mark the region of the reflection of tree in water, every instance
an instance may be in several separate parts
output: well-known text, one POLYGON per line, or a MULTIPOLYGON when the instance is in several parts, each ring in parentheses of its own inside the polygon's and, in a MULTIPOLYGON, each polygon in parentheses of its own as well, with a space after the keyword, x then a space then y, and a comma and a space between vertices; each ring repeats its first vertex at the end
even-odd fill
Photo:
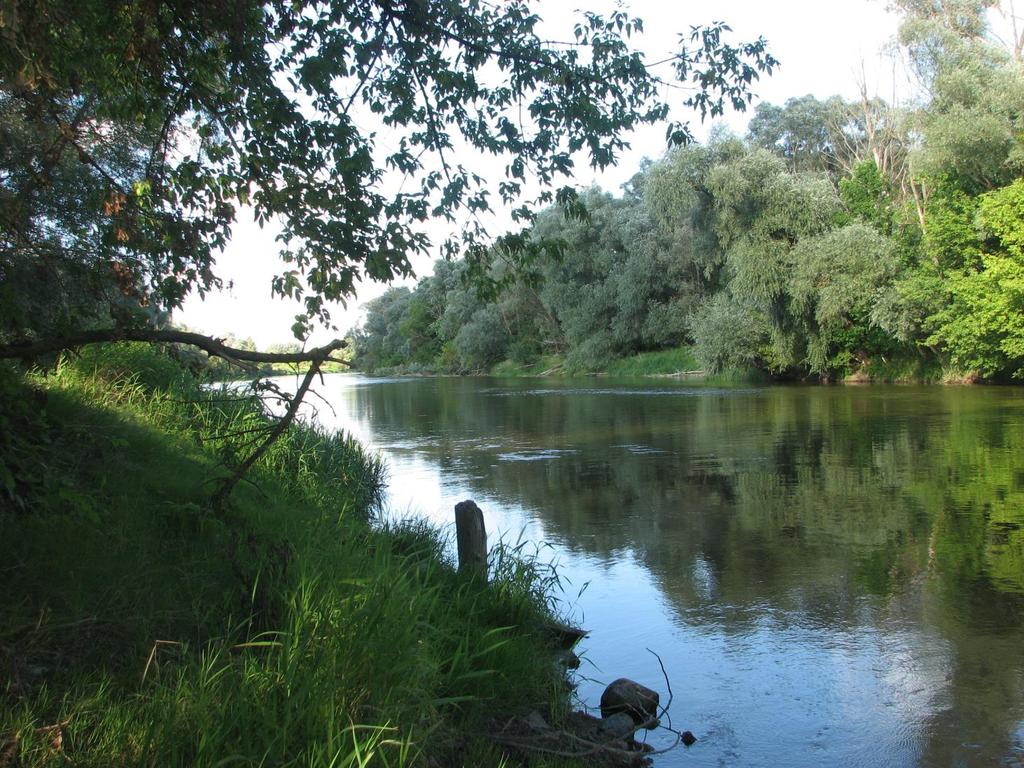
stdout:
POLYGON ((1024 450, 1024 398, 1015 390, 939 388, 784 388, 717 395, 659 387, 647 397, 596 384, 591 392, 564 383, 537 394, 535 382, 518 382, 519 394, 483 387, 479 381, 431 381, 359 388, 359 409, 370 414, 377 434, 393 435, 414 451, 426 453, 468 488, 530 509, 565 547, 605 557, 632 549, 686 622, 723 624, 727 631, 743 631, 764 603, 791 623, 840 628, 890 620, 938 629, 952 650, 948 705, 928 732, 941 735, 925 746, 924 764, 950 765, 965 737, 978 743, 964 758, 999 760, 1021 715, 1024 635, 1024 473, 1017 467, 1024 450))
MULTIPOLYGON (((774 389, 719 397, 674 393, 666 387, 649 396, 617 393, 612 387, 591 392, 565 384, 545 387, 539 395, 533 382, 516 382, 522 392, 483 387, 477 379, 408 381, 357 389, 358 406, 393 449, 426 453, 476 491, 511 499, 534 511, 565 541, 601 555, 627 544, 656 562, 673 538, 682 538, 686 553, 699 553, 726 573, 736 573, 735 586, 760 582, 771 595, 793 574, 801 584, 816 559, 829 574, 842 562, 860 590, 883 596, 901 587, 928 565, 946 575, 991 581, 996 590, 1024 592, 1024 474, 1015 463, 1024 450, 1024 400, 1011 390, 914 389, 774 389), (753 562, 759 571, 757 581, 742 578, 753 562), (664 536, 671 529, 687 536, 664 536)), ((758 596, 739 593, 724 598, 741 602, 758 596)))

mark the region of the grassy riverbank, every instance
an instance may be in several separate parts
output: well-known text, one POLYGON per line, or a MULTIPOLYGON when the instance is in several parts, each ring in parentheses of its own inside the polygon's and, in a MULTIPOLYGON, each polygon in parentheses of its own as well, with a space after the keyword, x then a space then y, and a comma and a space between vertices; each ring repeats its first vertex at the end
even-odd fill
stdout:
MULTIPOLYGON (((510 360, 504 360, 481 374, 501 378, 555 377, 560 378, 598 376, 627 377, 674 377, 691 379, 714 385, 727 385, 759 383, 769 380, 770 376, 766 372, 753 369, 732 369, 712 374, 700 370, 700 366, 689 347, 680 347, 642 353, 613 360, 601 369, 596 371, 572 368, 561 355, 550 354, 544 355, 530 363, 520 363, 510 360)), ((413 367, 399 366, 383 368, 363 372, 371 375, 394 376, 423 376, 446 375, 432 368, 418 365, 413 367)))
MULTIPOLYGON (((555 354, 543 355, 530 363, 522 363, 511 360, 501 361, 480 374, 504 378, 553 376, 558 377, 603 375, 627 377, 642 376, 704 375, 688 346, 641 353, 627 357, 613 360, 599 370, 572 368, 563 356, 555 354)), ((440 375, 446 372, 429 366, 416 365, 378 368, 365 372, 377 375, 440 375)))
MULTIPOLYGON (((878 356, 861 362, 852 373, 838 379, 811 377, 794 370, 774 372, 756 368, 731 368, 712 373, 705 371, 689 345, 661 350, 644 352, 612 360, 597 370, 573 368, 561 354, 546 354, 527 364, 505 359, 485 371, 473 375, 487 375, 501 378, 610 376, 617 377, 677 377, 697 380, 710 385, 732 385, 762 383, 770 381, 802 381, 855 384, 871 383, 938 384, 959 384, 978 383, 982 379, 975 373, 962 371, 934 355, 914 354, 899 354, 888 357, 878 356)), ((375 375, 414 376, 456 375, 427 365, 416 364, 409 366, 392 366, 363 372, 375 375)), ((997 378, 993 381, 1017 381, 997 378)), ((355 364, 357 369, 360 361, 357 357, 355 364)))
POLYGON ((612 361, 600 371, 589 371, 575 370, 566 367, 564 359, 556 355, 547 355, 530 364, 518 364, 510 360, 503 361, 492 368, 489 374, 501 377, 537 376, 548 375, 582 375, 595 374, 615 376, 654 376, 677 375, 700 373, 698 364, 687 346, 652 352, 646 352, 612 361))
POLYGON ((87 354, 46 377, 0 369, 0 582, 0 766, 284 765, 305 766, 498 764, 503 757, 482 737, 496 717, 533 708, 567 709, 564 682, 537 627, 548 613, 549 574, 508 553, 496 557, 489 586, 461 578, 447 558, 439 532, 415 525, 383 526, 370 524, 385 480, 381 463, 348 438, 301 427, 290 429, 236 490, 226 512, 213 512, 205 504, 216 482, 263 418, 252 400, 203 391, 174 360, 150 350, 123 346, 87 354))

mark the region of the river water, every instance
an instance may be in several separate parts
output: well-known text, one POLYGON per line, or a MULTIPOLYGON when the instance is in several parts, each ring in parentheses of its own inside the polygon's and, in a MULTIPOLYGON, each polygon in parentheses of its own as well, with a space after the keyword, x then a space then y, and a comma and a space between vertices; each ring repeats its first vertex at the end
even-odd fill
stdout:
MULTIPOLYGON (((1024 766, 1024 389, 991 387, 774 387, 719 388, 657 380, 374 379, 336 374, 319 391, 335 410, 319 407, 320 422, 348 430, 385 456, 390 472, 389 515, 416 515, 450 525, 455 502, 472 497, 483 508, 491 540, 528 541, 559 566, 567 610, 592 633, 582 644, 579 696, 595 707, 606 682, 626 676, 668 694, 655 651, 664 663, 674 694, 670 715, 676 728, 691 730, 699 740, 658 757, 654 766, 1024 766)), ((649 739, 657 748, 672 743, 669 733, 655 732, 649 739)))

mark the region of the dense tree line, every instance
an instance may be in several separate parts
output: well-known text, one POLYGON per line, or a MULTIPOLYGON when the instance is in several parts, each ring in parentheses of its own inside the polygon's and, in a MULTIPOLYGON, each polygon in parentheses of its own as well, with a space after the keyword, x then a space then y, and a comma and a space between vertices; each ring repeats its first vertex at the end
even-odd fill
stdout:
POLYGON ((498 251, 485 282, 465 262, 442 262, 412 289, 396 288, 368 304, 356 357, 366 369, 398 368, 467 373, 485 371, 503 359, 526 365, 555 354, 570 370, 598 370, 612 359, 647 350, 690 344, 707 370, 753 366, 788 375, 834 378, 854 374, 885 378, 930 375, 995 378, 1024 375, 1024 66, 1020 34, 1009 42, 995 37, 988 23, 994 2, 966 0, 936 4, 900 1, 902 58, 920 86, 919 101, 899 108, 863 92, 858 100, 802 98, 757 108, 744 138, 717 131, 704 145, 688 144, 643 167, 618 197, 592 188, 581 197, 584 207, 554 205, 540 215, 530 229, 531 258, 504 267, 498 251))

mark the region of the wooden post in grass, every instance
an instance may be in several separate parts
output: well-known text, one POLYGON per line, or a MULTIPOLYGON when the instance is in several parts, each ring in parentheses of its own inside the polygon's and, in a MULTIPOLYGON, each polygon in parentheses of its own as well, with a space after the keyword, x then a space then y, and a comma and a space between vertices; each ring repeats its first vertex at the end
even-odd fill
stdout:
POLYGON ((487 548, 486 533, 482 510, 471 500, 465 500, 455 505, 455 514, 459 571, 480 574, 486 579, 487 571, 487 548))

